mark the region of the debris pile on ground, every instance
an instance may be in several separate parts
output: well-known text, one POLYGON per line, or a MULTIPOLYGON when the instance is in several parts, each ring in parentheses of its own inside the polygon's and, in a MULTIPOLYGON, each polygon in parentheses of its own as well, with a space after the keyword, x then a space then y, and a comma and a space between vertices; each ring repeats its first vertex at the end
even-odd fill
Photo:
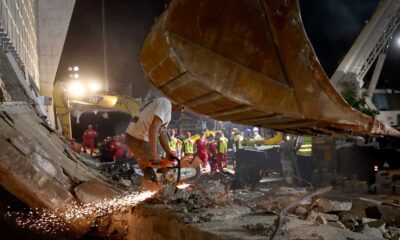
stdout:
POLYGON ((309 195, 314 191, 305 188, 283 187, 271 186, 267 188, 261 188, 230 190, 229 185, 232 181, 230 176, 220 176, 203 179, 198 183, 184 186, 177 189, 174 185, 166 185, 152 201, 158 205, 163 205, 182 219, 183 223, 193 225, 203 230, 210 231, 227 239, 252 239, 259 237, 272 236, 277 227, 276 217, 284 210, 288 209, 280 220, 280 226, 275 238, 280 239, 399 239, 400 233, 400 206, 396 200, 390 201, 381 201, 337 193, 309 195), (302 231, 297 230, 300 227, 302 231))

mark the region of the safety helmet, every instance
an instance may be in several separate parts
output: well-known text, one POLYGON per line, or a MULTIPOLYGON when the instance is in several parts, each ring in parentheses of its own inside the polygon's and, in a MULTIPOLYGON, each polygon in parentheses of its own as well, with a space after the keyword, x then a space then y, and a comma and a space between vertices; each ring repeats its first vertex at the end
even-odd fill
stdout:
POLYGON ((258 127, 254 127, 253 130, 253 132, 259 132, 259 128, 258 127))

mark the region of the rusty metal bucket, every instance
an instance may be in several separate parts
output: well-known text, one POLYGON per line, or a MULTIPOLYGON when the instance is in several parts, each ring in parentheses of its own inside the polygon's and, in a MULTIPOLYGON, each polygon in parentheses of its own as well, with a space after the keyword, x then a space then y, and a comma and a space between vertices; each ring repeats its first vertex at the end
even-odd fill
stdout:
POLYGON ((361 113, 349 106, 332 85, 321 66, 306 35, 301 20, 298 2, 294 0, 173 0, 153 27, 146 39, 141 52, 142 65, 149 81, 175 103, 180 104, 198 113, 206 115, 214 119, 248 125, 255 125, 292 133, 316 135, 381 135, 400 136, 399 132, 384 123, 361 113))

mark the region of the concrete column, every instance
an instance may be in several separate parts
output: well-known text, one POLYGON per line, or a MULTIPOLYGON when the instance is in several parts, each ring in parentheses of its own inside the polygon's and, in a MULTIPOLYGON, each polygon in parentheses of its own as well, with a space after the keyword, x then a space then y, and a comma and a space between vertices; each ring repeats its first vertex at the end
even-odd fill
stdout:
MULTIPOLYGON (((47 96, 53 98, 53 94, 52 94, 55 77, 58 67, 64 44, 68 30, 75 3, 75 0, 38 0, 37 5, 37 27, 39 59, 40 89, 40 95, 47 96)), ((54 118, 53 107, 49 106, 47 110, 50 119, 54 124, 54 118)))

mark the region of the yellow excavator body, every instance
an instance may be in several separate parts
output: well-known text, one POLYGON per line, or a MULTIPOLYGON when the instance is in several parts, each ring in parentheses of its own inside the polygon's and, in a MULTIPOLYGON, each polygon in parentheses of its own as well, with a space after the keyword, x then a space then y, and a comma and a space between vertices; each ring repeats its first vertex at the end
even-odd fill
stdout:
POLYGON ((107 110, 113 110, 122 112, 127 113, 133 117, 135 115, 140 112, 140 101, 137 100, 130 97, 115 94, 103 93, 89 93, 84 96, 80 97, 75 97, 69 96, 64 82, 56 82, 54 88, 53 93, 54 105, 58 119, 59 119, 62 131, 62 135, 68 139, 72 138, 70 114, 71 110, 78 109, 82 111, 107 110))

